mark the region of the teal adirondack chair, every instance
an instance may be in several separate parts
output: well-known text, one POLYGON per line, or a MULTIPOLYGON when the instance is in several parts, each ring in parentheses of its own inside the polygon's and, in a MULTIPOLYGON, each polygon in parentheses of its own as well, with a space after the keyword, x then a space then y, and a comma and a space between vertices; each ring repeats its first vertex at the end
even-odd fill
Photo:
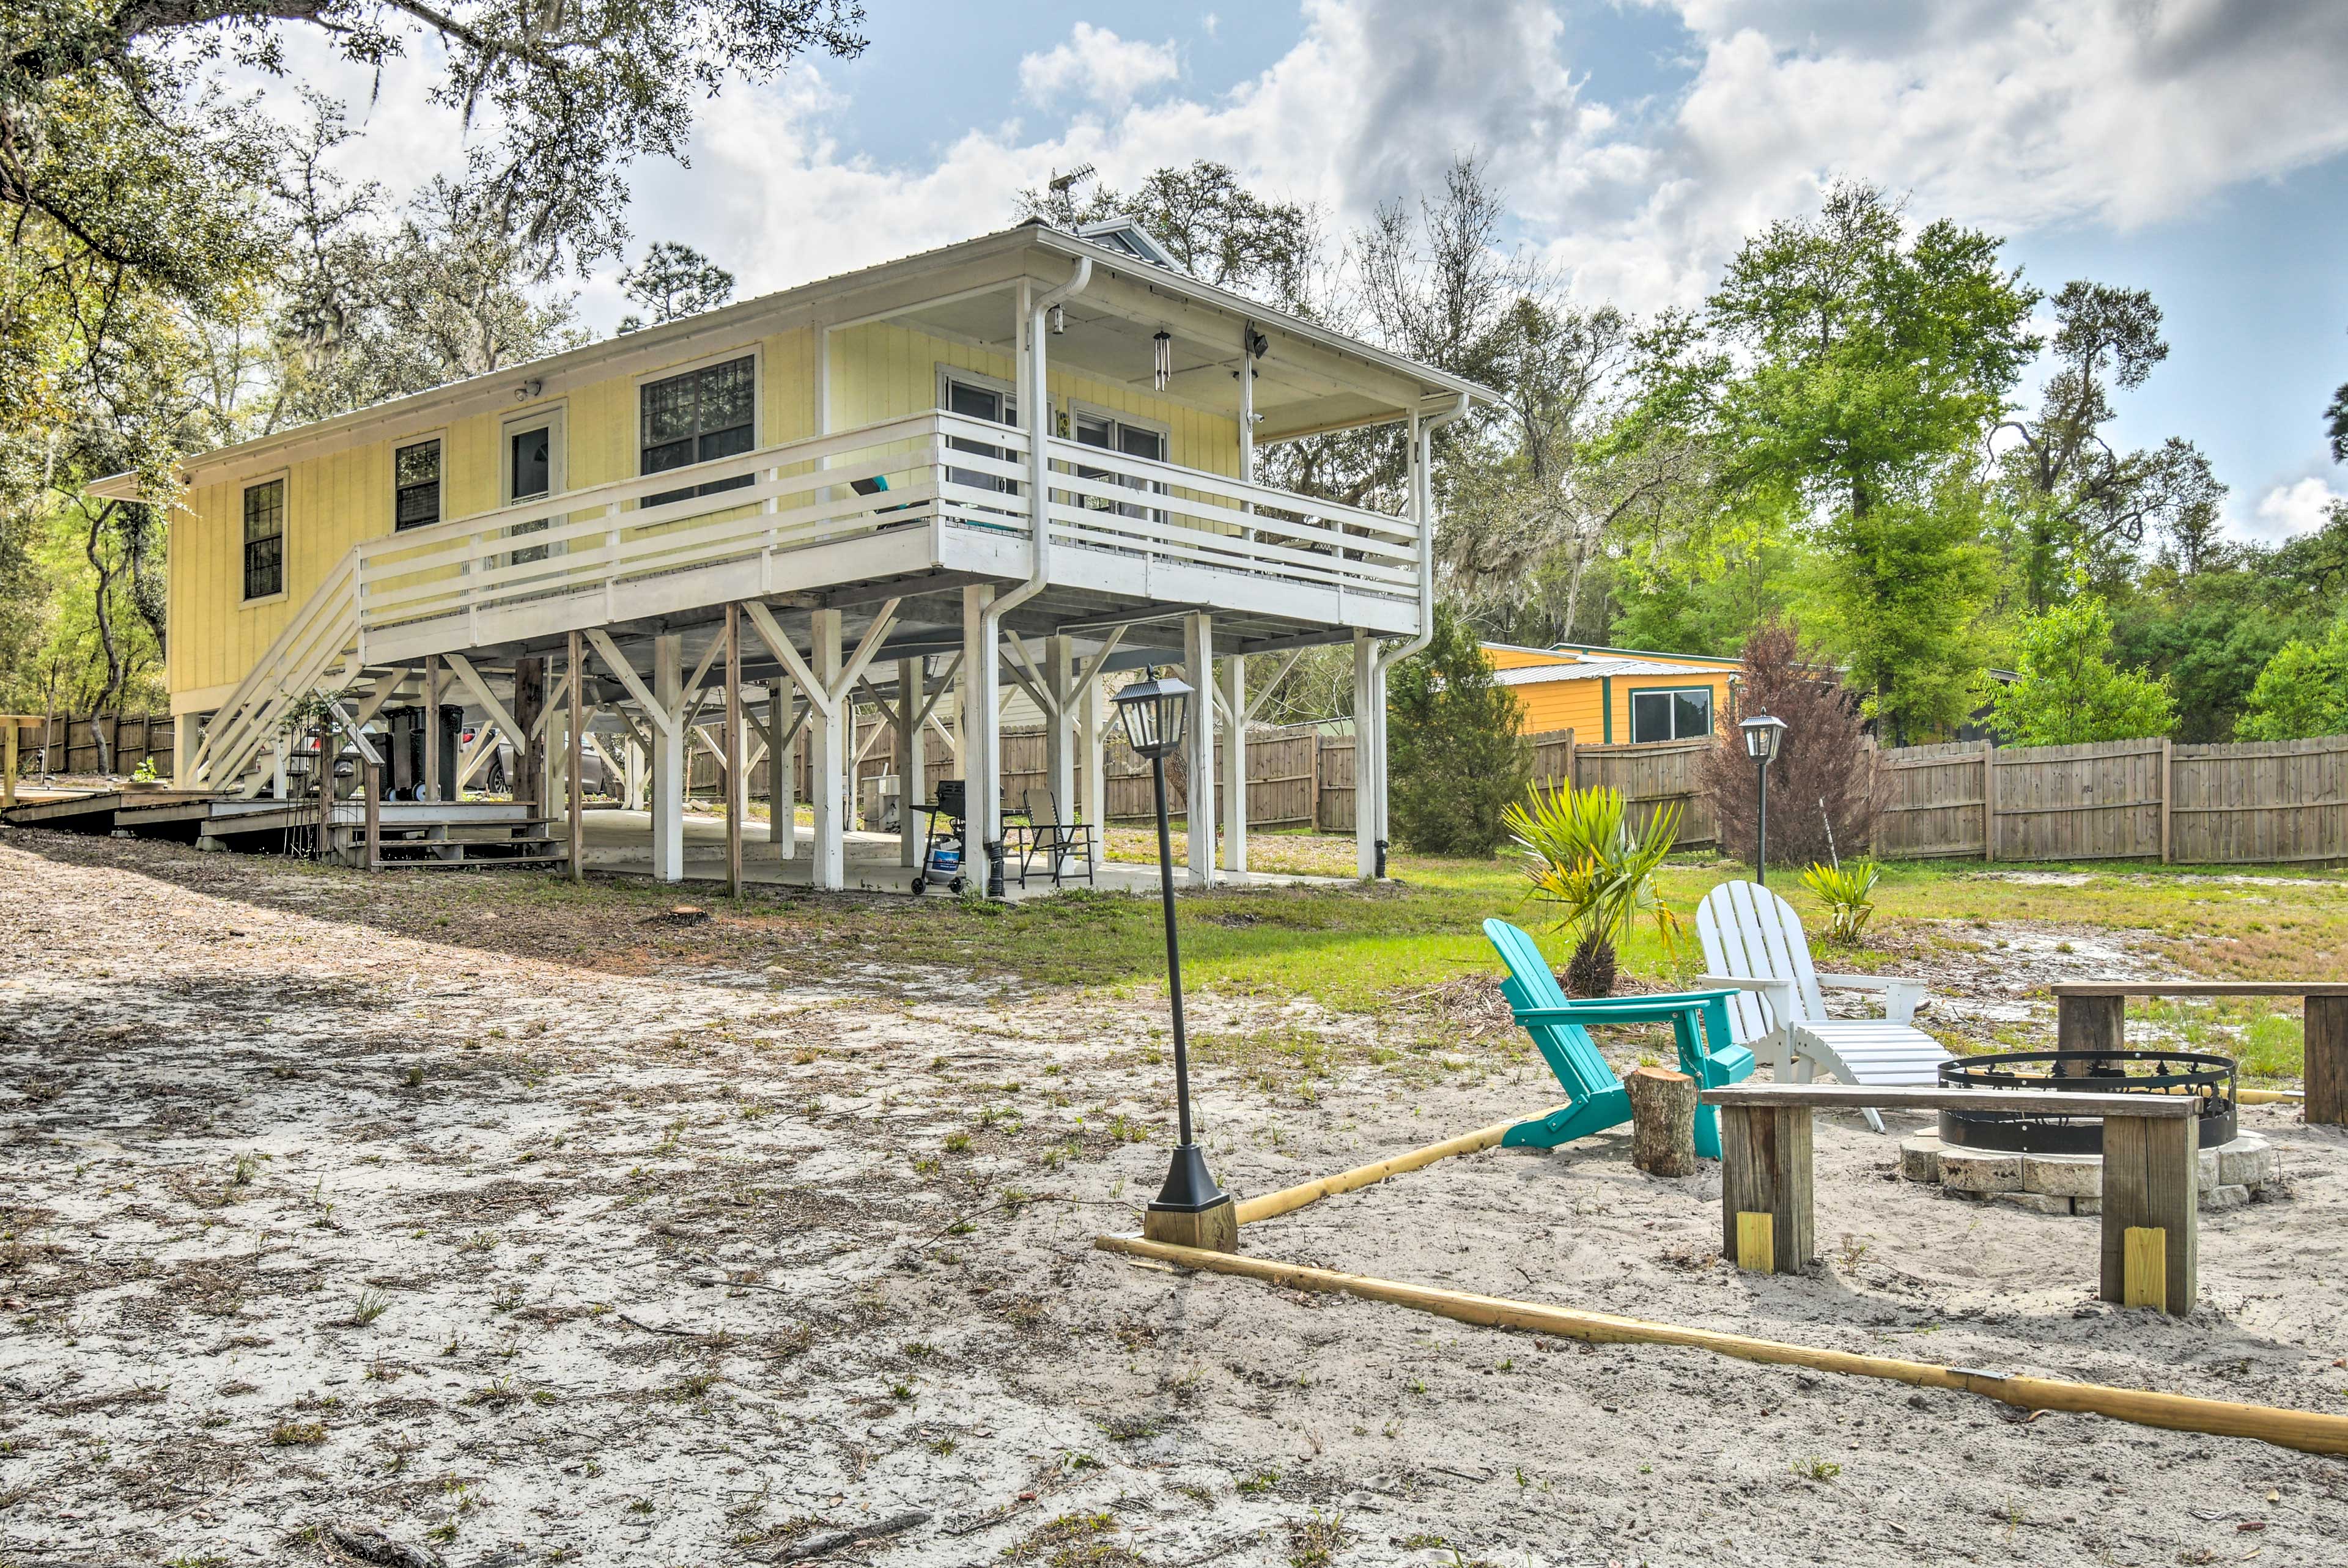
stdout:
MULTIPOLYGON (((1749 1049, 1731 1043, 1726 1003, 1736 992, 1723 990, 1570 1001, 1529 935, 1505 921, 1491 917, 1482 927, 1510 972, 1501 990, 1571 1102, 1545 1116, 1517 1124, 1503 1136, 1503 1146, 1550 1147, 1631 1121, 1627 1091, 1591 1042, 1586 1029, 1592 1025, 1670 1021, 1674 1027, 1680 1070, 1696 1079, 1700 1088, 1721 1087, 1750 1076, 1756 1061, 1749 1049)), ((1720 1158, 1716 1112, 1709 1106, 1698 1107, 1694 1141, 1699 1157, 1720 1158)))

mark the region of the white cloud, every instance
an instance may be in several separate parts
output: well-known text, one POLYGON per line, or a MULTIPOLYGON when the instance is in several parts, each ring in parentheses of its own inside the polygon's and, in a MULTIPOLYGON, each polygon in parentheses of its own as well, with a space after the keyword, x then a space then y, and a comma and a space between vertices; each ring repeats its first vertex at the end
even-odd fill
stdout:
POLYGON ((1061 45, 1022 60, 1020 87, 1033 100, 1079 98, 1104 111, 1041 135, 1011 125, 973 128, 924 168, 872 169, 826 138, 805 66, 778 89, 727 95, 705 114, 694 178, 657 182, 688 228, 724 224, 708 247, 744 261, 745 282, 768 287, 1001 225, 1013 191, 1076 161, 1095 160, 1111 183, 1128 184, 1158 165, 1216 157, 1274 195, 1318 201, 1343 230, 1376 204, 1433 187, 1455 149, 1478 149, 1509 194, 1526 238, 1570 273, 1581 292, 1642 310, 1700 299, 1739 240, 1770 218, 1802 210, 1838 173, 1914 192, 1916 209, 2011 231, 2068 220, 2127 227, 2176 215, 2236 180, 2271 177, 2348 148, 2348 98, 2333 89, 2348 62, 2348 6, 2220 5, 2218 0, 1960 0, 1931 8, 1859 6, 1822 0, 1678 0, 1688 77, 1663 98, 1631 97, 1560 52, 1561 23, 1540 0, 1305 0, 1302 37, 1286 54, 1225 95, 1136 97, 1179 79, 1176 51, 1081 23, 1061 45))
POLYGON ((1048 52, 1025 55, 1019 66, 1022 95, 1034 103, 1047 106, 1074 93, 1097 103, 1120 108, 1148 88, 1177 79, 1180 69, 1175 44, 1125 40, 1114 32, 1079 20, 1067 39, 1048 52))
MULTIPOLYGON (((973 126, 925 159, 883 167, 833 136, 840 99, 814 61, 765 88, 735 88, 702 106, 689 171, 648 162, 636 185, 635 229, 695 243, 739 273, 745 292, 777 288, 1004 226, 1014 193, 1061 168, 1095 161, 1108 183, 1128 187, 1157 166, 1217 158, 1272 196, 1319 202, 1338 231, 1364 220, 1375 204, 1435 188, 1455 150, 1477 149, 1509 198, 1522 237, 1567 271, 1581 293, 1642 311, 1701 299, 1740 240, 1770 219, 1805 209, 1837 174, 1865 177, 1914 195, 1915 210, 2011 231, 2070 221, 2127 229, 2188 211, 2230 184, 2277 176, 2348 149, 2348 6, 2210 0, 1947 0, 1932 6, 1887 6, 1851 0, 1637 0, 1678 20, 1681 76, 1661 91, 1612 80, 1605 60, 1566 57, 1560 15, 1544 0, 1303 0, 1301 36, 1286 53, 1225 94, 1182 92, 1179 50, 1080 22, 1060 44, 1021 60, 1018 87, 1030 100, 1085 109, 1043 132, 1010 121, 973 126)), ((411 171, 454 159, 452 116, 393 100, 422 96, 396 66, 363 158, 411 171)))
POLYGON ((2290 484, 2274 486, 2258 502, 2253 518, 2243 531, 2252 538, 2272 542, 2320 528, 2326 523, 2329 507, 2347 499, 2348 496, 2333 490, 2322 478, 2310 477, 2290 484))

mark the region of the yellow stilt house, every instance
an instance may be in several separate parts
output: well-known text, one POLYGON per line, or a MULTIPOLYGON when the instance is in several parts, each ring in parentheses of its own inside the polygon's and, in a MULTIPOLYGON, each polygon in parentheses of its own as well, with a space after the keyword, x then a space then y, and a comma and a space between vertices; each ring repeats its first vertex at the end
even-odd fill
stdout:
MULTIPOLYGON (((846 783, 859 707, 891 719, 899 777, 920 781, 925 744, 950 746, 969 785, 973 845, 1001 839, 999 716, 1005 678, 1030 694, 1047 721, 1054 807, 1066 820, 1099 821, 1104 674, 1148 663, 1181 667, 1200 692, 1192 776, 1220 779, 1220 834, 1193 828, 1192 880, 1245 870, 1245 663, 1334 641, 1354 646, 1356 712, 1381 716, 1386 667, 1424 642, 1432 610, 1429 433, 1488 395, 1470 383, 1264 308, 1182 274, 1130 225, 1068 234, 1035 223, 649 329, 192 459, 171 545, 170 687, 180 738, 176 784, 250 806, 284 796, 290 721, 330 697, 338 723, 388 756, 396 807, 453 804, 500 749, 530 759, 514 790, 552 811, 572 749, 592 752, 647 811, 653 875, 684 875, 681 811, 687 748, 700 743, 729 761, 728 791, 763 766, 777 807, 768 852, 825 887, 848 886, 846 783), (1403 505, 1385 511, 1292 495, 1256 481, 1256 454, 1264 444, 1383 423, 1406 425, 1413 460, 1403 505), (812 755, 812 840, 788 828, 796 748, 812 755), (433 760, 419 767, 404 747, 418 733, 433 760), (936 700, 953 689, 950 731, 936 700)), ((1362 736, 1361 869, 1369 874, 1384 831, 1382 724, 1362 736)), ((919 849, 910 820, 890 864, 909 868, 919 849)))

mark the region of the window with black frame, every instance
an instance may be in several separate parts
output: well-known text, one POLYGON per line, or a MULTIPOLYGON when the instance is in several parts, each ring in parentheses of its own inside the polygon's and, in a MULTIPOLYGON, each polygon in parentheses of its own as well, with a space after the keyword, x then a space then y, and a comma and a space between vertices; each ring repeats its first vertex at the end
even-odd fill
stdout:
MULTIPOLYGON (((640 472, 647 476, 749 452, 755 448, 756 359, 746 356, 644 384, 640 392, 640 472)), ((756 476, 747 473, 645 497, 640 504, 646 508, 696 496, 705 496, 752 485, 756 476)))
POLYGON ((282 477, 247 487, 242 497, 244 600, 251 600, 272 597, 283 591, 283 539, 286 481, 282 477))
POLYGON ((1630 697, 1632 744, 1700 738, 1713 733, 1713 692, 1707 687, 1633 692, 1630 697))
POLYGON ((441 442, 437 438, 397 448, 395 453, 395 529, 403 530, 433 525, 441 520, 441 442))

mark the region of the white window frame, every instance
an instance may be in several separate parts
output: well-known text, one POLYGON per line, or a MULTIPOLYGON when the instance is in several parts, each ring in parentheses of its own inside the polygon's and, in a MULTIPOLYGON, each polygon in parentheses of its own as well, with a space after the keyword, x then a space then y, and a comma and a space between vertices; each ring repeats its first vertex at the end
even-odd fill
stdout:
POLYGON ((753 454, 767 446, 767 405, 763 342, 756 341, 639 374, 632 378, 630 413, 632 446, 636 456, 637 477, 648 477, 643 467, 643 391, 650 384, 696 373, 747 357, 752 360, 753 406, 752 411, 753 454))
MULTIPOLYGON (((1027 429, 1032 438, 1035 435, 1032 417, 1028 427, 1014 423, 1020 399, 1014 384, 982 372, 969 370, 940 361, 936 363, 935 408, 942 412, 951 412, 950 393, 954 383, 1000 395, 1014 422, 998 426, 1006 429, 1027 429)), ((1024 486, 1017 481, 996 480, 992 476, 973 476, 981 482, 972 487, 1000 487, 1001 493, 1015 496, 1024 493, 1024 486)), ((998 458, 1009 462, 1011 454, 1000 448, 992 454, 998 458)), ((948 471, 950 477, 955 472, 949 457, 948 471)))
POLYGON ((438 526, 449 520, 448 503, 448 478, 450 446, 448 426, 443 425, 394 437, 388 444, 391 463, 389 505, 390 532, 400 533, 398 516, 398 495, 400 488, 397 469, 397 456, 400 450, 436 441, 439 445, 440 459, 438 481, 438 517, 435 524, 418 527, 438 526))
MULTIPOLYGON (((1149 415, 1133 415, 1071 397, 1065 400, 1068 433, 1066 438, 1072 446, 1083 445, 1077 440, 1076 426, 1079 417, 1105 422, 1110 426, 1113 443, 1120 426, 1147 430, 1159 436, 1163 455, 1156 459, 1135 459, 1171 464, 1171 424, 1149 415)), ((1165 522, 1164 512, 1132 505, 1112 505, 1094 497, 1086 497, 1083 504, 1093 510, 1115 510, 1121 515, 1165 522)), ((1116 445, 1103 450, 1117 457, 1135 457, 1116 445)), ((1140 494, 1163 487, 1154 485, 1135 487, 1140 494)))
MULTIPOLYGON (((1020 397, 1018 389, 1014 383, 984 373, 950 364, 942 361, 936 364, 936 407, 942 412, 950 410, 949 391, 951 384, 957 383, 999 394, 1015 415, 1020 397)), ((1014 423, 1003 426, 1013 429, 1026 428, 1014 423)))
POLYGON ((567 402, 557 402, 505 417, 499 423, 499 509, 541 498, 550 500, 567 493, 567 402), (517 497, 513 492, 514 477, 511 444, 514 436, 543 424, 550 428, 549 488, 544 497, 517 497))
POLYGON ((1679 684, 1635 687, 1627 693, 1632 744, 1664 743, 1700 737, 1694 735, 1681 735, 1676 733, 1676 704, 1671 708, 1673 733, 1659 740, 1641 741, 1637 734, 1636 711, 1638 699, 1643 696, 1662 695, 1668 697, 1701 692, 1705 697, 1710 721, 1704 735, 1717 734, 1720 695, 1709 682, 1690 682, 1679 684))
MULTIPOLYGON (((558 507, 551 504, 568 491, 567 450, 567 402, 559 401, 503 418, 499 425, 500 508, 542 499, 550 504, 549 516, 528 523, 505 525, 501 531, 505 537, 550 528, 558 507), (514 478, 512 456, 514 436, 543 425, 549 429, 549 488, 543 497, 516 497, 513 493, 514 478)), ((517 546, 510 548, 502 564, 514 565, 545 559, 547 547, 517 546)))
POLYGON ((294 509, 290 466, 261 474, 239 481, 235 488, 238 498, 235 530, 239 549, 240 609, 275 603, 287 598, 290 590, 290 559, 289 551, 294 509), (245 552, 244 522, 245 497, 251 490, 276 481, 283 486, 283 500, 281 516, 280 548, 280 587, 276 592, 250 599, 242 597, 245 580, 245 552))

